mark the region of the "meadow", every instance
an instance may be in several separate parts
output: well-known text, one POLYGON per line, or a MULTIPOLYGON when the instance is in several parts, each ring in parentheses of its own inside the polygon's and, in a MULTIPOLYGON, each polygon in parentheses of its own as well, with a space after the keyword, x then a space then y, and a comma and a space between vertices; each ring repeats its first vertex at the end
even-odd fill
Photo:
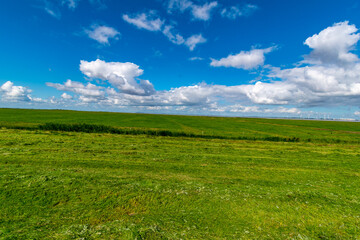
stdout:
POLYGON ((298 120, 206 117, 48 110, 0 109, 0 239, 360 239, 360 123, 298 120))

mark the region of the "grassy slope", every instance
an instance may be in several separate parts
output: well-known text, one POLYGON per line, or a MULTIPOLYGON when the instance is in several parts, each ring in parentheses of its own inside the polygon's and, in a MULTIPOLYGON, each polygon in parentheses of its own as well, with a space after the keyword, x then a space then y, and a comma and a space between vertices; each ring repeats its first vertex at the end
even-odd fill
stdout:
MULTIPOLYGON (((115 135, 108 134, 64 133, 1 129, 0 137, 0 239, 136 239, 242 239, 302 239, 311 238, 334 239, 356 238, 360 236, 360 189, 359 166, 360 149, 358 144, 293 143, 228 140, 115 135)), ((222 128, 230 130, 233 125, 233 134, 239 134, 238 127, 258 126, 258 131, 273 134, 294 128, 301 129, 301 135, 311 131, 322 133, 329 130, 315 130, 324 128, 341 131, 344 138, 352 138, 355 134, 342 131, 359 131, 357 123, 346 123, 251 119, 237 119, 97 113, 41 111, 21 110, 0 110, 0 121, 40 123, 49 121, 98 123, 118 126, 172 129, 185 126, 193 131, 218 131, 222 128)))
POLYGON ((201 134, 231 136, 250 136, 267 137, 271 136, 288 137, 297 137, 301 139, 336 139, 350 141, 360 141, 360 123, 356 122, 309 121, 297 120, 239 118, 205 117, 166 115, 135 114, 117 113, 50 110, 0 109, 0 125, 13 124, 38 124, 50 122, 63 123, 79 123, 100 124, 118 127, 129 127, 158 129, 189 132, 197 134, 201 134))

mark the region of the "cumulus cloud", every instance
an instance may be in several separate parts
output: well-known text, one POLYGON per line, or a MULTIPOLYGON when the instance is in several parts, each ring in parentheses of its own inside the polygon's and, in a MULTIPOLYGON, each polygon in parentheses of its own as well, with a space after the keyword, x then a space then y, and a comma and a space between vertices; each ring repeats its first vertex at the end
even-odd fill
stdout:
POLYGON ((108 81, 111 85, 115 87, 123 93, 126 93, 136 95, 150 95, 155 91, 153 85, 147 80, 141 80, 137 82, 136 78, 143 74, 143 70, 139 68, 139 66, 133 63, 128 62, 124 63, 118 62, 107 62, 97 59, 97 60, 89 62, 82 60, 80 64, 80 71, 86 76, 91 78, 104 80, 108 81))
POLYGON ((232 67, 242 69, 247 69, 246 70, 255 68, 264 64, 265 58, 265 54, 270 52, 275 48, 273 47, 268 47, 270 48, 262 49, 253 49, 249 51, 242 51, 238 54, 232 55, 231 54, 226 57, 219 60, 211 59, 212 60, 210 64, 211 66, 216 67, 232 67))
MULTIPOLYGON (((343 103, 353 104, 360 99, 360 64, 356 64, 352 68, 317 66, 309 66, 293 68, 289 69, 277 70, 273 72, 273 76, 282 79, 277 85, 285 91, 291 95, 286 99, 285 103, 289 103, 293 102, 308 105, 345 104, 343 103)), ((268 98, 275 99, 275 96, 268 95, 268 98)))
MULTIPOLYGON (((149 81, 140 80, 140 84, 136 81, 136 77, 140 76, 143 72, 137 65, 132 63, 106 62, 99 59, 91 62, 81 61, 80 68, 84 75, 92 79, 100 79, 109 82, 112 87, 105 88, 89 83, 85 85, 79 82, 68 80, 63 84, 53 83, 47 83, 48 86, 53 87, 61 91, 71 92, 77 94, 79 102, 88 103, 95 103, 116 106, 185 106, 208 108, 219 100, 226 101, 245 102, 249 99, 254 102, 262 102, 255 99, 256 95, 254 96, 248 95, 251 90, 252 85, 224 86, 226 85, 209 85, 205 83, 189 86, 185 86, 162 91, 155 91, 152 85, 149 81)), ((62 99, 70 99, 70 96, 63 94, 62 99)), ((275 102, 266 102, 269 103, 277 103, 275 102)), ((230 111, 229 107, 226 111, 230 111)), ((258 83, 256 86, 262 84, 258 83)))
POLYGON ((358 30, 355 25, 349 25, 348 21, 337 23, 332 26, 322 30, 319 34, 315 34, 311 37, 307 38, 304 43, 306 45, 313 49, 310 55, 305 57, 305 61, 309 63, 322 64, 337 64, 335 65, 351 63, 355 62, 359 60, 358 56, 357 56, 349 51, 354 50, 355 47, 360 38, 360 34, 355 32, 359 31, 358 30))
POLYGON ((152 11, 148 12, 150 13, 141 13, 134 16, 130 16, 126 14, 123 15, 123 20, 124 20, 129 23, 134 25, 140 29, 145 29, 149 31, 161 31, 164 21, 157 17, 155 13, 152 11))
POLYGON ((235 20, 237 17, 244 16, 248 16, 252 14, 259 8, 255 5, 251 4, 247 4, 242 7, 238 6, 233 6, 229 8, 225 8, 221 11, 221 15, 224 17, 235 20))
MULTIPOLYGON (((80 68, 84 75, 92 79, 98 79, 106 81, 110 83, 111 87, 105 87, 97 86, 91 83, 85 84, 79 82, 68 80, 63 84, 53 83, 47 83, 48 86, 53 87, 60 91, 70 92, 75 94, 75 96, 65 93, 61 94, 61 100, 66 101, 70 100, 82 104, 97 104, 102 106, 119 107, 127 107, 153 111, 182 111, 198 113, 203 112, 224 112, 236 114, 239 113, 257 113, 299 114, 301 111, 295 108, 287 108, 283 107, 271 108, 266 108, 252 105, 246 106, 237 102, 253 104, 247 99, 248 85, 229 86, 221 85, 211 85, 203 83, 190 86, 186 86, 160 91, 155 91, 151 83, 147 81, 143 84, 136 81, 136 77, 140 76, 144 72, 135 64, 131 63, 107 62, 100 60, 90 62, 81 61, 80 68), (225 105, 218 106, 219 101, 228 103, 225 105)), ((62 101, 53 100, 52 103, 61 103, 62 101)))
POLYGON ((210 103, 212 97, 213 97, 216 90, 208 85, 204 84, 198 84, 200 85, 186 86, 177 88, 173 88, 168 91, 160 91, 156 93, 156 94, 145 100, 148 105, 156 105, 179 106, 189 106, 204 105, 210 103))
POLYGON ((287 104, 295 97, 301 97, 297 91, 297 87, 295 84, 279 82, 267 83, 261 82, 257 82, 253 85, 241 85, 244 94, 254 103, 261 104, 287 104))
POLYGON ((22 101, 31 101, 31 95, 30 97, 31 90, 25 87, 21 86, 15 86, 13 82, 9 81, 6 81, 0 88, 0 93, 4 101, 11 101, 15 102, 22 101))
MULTIPOLYGON (((106 62, 98 59, 90 62, 82 60, 80 64, 80 71, 87 77, 91 79, 98 79, 109 83, 111 87, 106 88, 89 83, 86 85, 80 82, 68 80, 63 84, 55 83, 47 83, 47 86, 53 87, 60 91, 72 92, 78 95, 78 99, 83 102, 95 102, 105 104, 143 106, 171 106, 194 105, 200 105, 207 104, 212 96, 218 89, 210 85, 202 84, 171 89, 168 91, 156 91, 151 83, 147 80, 140 80, 136 78, 143 74, 143 70, 136 64, 128 62, 123 63, 119 62, 106 62)), ((66 95, 63 94, 63 98, 71 98, 66 95)))
POLYGON ((97 41, 97 42, 101 44, 108 45, 109 43, 109 39, 113 39, 117 40, 120 34, 116 29, 104 25, 102 26, 94 24, 94 25, 91 26, 90 29, 85 29, 85 32, 88 36, 90 38, 97 41))
POLYGON ((274 68, 269 76, 278 80, 271 83, 258 82, 254 85, 244 86, 247 96, 254 102, 262 104, 294 104, 306 106, 352 105, 357 105, 360 98, 360 64, 358 56, 350 52, 356 45, 359 40, 359 35, 355 26, 346 22, 337 23, 306 39, 305 44, 313 49, 311 53, 305 57, 304 63, 308 63, 308 65, 299 67, 284 69, 274 68))
POLYGON ((177 88, 173 88, 167 91, 158 91, 153 94, 148 96, 126 95, 112 91, 108 91, 107 103, 112 105, 131 106, 141 106, 162 107, 176 107, 180 110, 201 109, 205 111, 216 112, 241 113, 276 113, 299 114, 302 112, 298 109, 293 107, 289 108, 283 107, 270 108, 255 106, 245 106, 236 102, 239 102, 252 104, 252 102, 247 101, 247 90, 241 85, 235 86, 213 85, 203 83, 191 86, 185 86, 177 88), (229 102, 225 105, 218 105, 218 101, 229 102), (230 103, 235 102, 235 104, 230 103))
POLYGON ((74 98, 72 96, 66 93, 63 93, 61 96, 61 98, 66 100, 74 98))
POLYGON ((168 25, 170 24, 165 25, 165 20, 161 20, 153 10, 148 13, 141 13, 136 15, 132 18, 127 15, 123 15, 123 19, 127 22, 136 26, 140 29, 145 29, 150 31, 157 32, 161 31, 163 35, 167 37, 171 42, 177 45, 184 45, 188 47, 190 51, 193 51, 198 44, 205 43, 206 39, 200 34, 195 34, 185 39, 181 34, 177 32, 173 25, 168 25))
POLYGON ((198 20, 207 21, 211 18, 211 14, 212 10, 218 6, 218 2, 216 1, 205 3, 203 5, 199 5, 195 4, 191 1, 187 0, 170 0, 168 3, 168 12, 171 13, 177 10, 178 11, 183 12, 186 10, 190 10, 191 13, 193 17, 193 19, 198 20))
MULTIPOLYGON (((75 93, 80 95, 80 99, 84 99, 88 102, 97 102, 105 97, 105 94, 102 87, 89 83, 85 85, 80 82, 73 81, 71 80, 67 80, 64 84, 52 83, 46 83, 47 86, 56 88, 57 90, 71 92, 75 93)), ((68 95, 63 94, 62 97, 64 99, 69 99, 68 95)))

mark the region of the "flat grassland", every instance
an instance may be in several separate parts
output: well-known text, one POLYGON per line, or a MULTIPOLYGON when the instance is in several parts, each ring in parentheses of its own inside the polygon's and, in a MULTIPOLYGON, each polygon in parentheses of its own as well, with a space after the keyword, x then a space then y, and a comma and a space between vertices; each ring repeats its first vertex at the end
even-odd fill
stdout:
POLYGON ((203 117, 43 110, 0 109, 0 239, 360 239, 360 123, 267 119, 203 117), (65 131, 56 131, 56 123, 65 131))

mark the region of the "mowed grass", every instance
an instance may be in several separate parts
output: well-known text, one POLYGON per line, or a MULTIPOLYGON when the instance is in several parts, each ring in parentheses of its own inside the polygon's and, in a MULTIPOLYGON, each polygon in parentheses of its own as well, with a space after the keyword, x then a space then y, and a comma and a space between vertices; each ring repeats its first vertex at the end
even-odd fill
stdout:
MULTIPOLYGON (((348 143, 304 142, 280 142, 150 136, 146 135, 124 135, 101 133, 85 133, 1 128, 0 133, 0 239, 360 239, 360 144, 353 142, 348 143)), ((267 134, 281 133, 285 136, 292 136, 293 127, 299 129, 300 134, 313 134, 312 139, 323 139, 332 132, 340 139, 357 139, 358 123, 348 123, 255 119, 217 118, 124 114, 108 113, 115 118, 108 121, 109 117, 103 120, 95 113, 56 111, 49 111, 52 115, 46 115, 44 111, 19 110, 0 110, 0 118, 4 125, 27 125, 50 122, 71 123, 82 122, 120 127, 137 127, 146 128, 146 118, 151 129, 179 130, 163 120, 163 126, 156 126, 157 121, 168 118, 197 131, 213 131, 220 135, 220 128, 231 130, 232 123, 234 136, 241 133, 236 127, 246 127, 258 124, 258 131, 267 134), (143 118, 143 124, 131 126, 129 119, 143 118), (9 115, 10 111, 18 115, 17 119, 9 115), (273 129, 267 128, 262 126, 271 125, 273 129)))

